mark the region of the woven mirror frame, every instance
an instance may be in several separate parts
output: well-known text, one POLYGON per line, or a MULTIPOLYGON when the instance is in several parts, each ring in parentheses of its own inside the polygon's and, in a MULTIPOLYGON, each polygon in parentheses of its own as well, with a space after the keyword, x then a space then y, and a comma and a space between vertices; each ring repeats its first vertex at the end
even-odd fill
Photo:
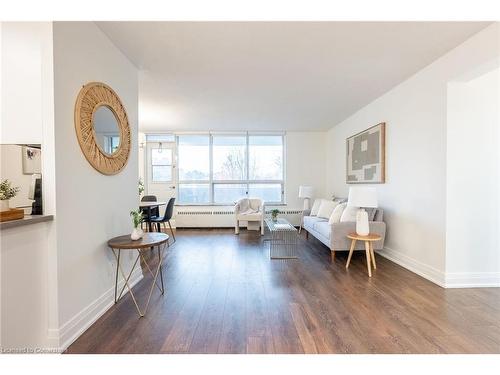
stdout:
POLYGON ((82 87, 79 93, 75 104, 74 119, 76 133, 80 147, 87 161, 99 172, 106 175, 113 175, 119 173, 126 165, 129 157, 131 145, 131 133, 127 115, 124 107, 120 99, 111 87, 101 82, 90 82, 82 87), (95 111, 104 105, 111 110, 117 121, 117 125, 120 131, 120 143, 117 149, 111 154, 104 152, 97 142, 93 121, 95 111))

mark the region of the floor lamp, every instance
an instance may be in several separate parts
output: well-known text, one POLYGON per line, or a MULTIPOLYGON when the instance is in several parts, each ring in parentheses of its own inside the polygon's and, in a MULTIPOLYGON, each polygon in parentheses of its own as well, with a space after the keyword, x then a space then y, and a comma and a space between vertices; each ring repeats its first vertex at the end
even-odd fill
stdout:
MULTIPOLYGON (((310 200, 312 197, 313 191, 313 187, 309 186, 300 186, 299 189, 299 198, 305 199, 304 200, 303 205, 303 209, 304 211, 309 210, 310 206, 310 200)), ((303 218, 304 214, 302 214, 301 222, 300 224, 299 231, 299 235, 300 233, 302 228, 303 222, 303 218)))

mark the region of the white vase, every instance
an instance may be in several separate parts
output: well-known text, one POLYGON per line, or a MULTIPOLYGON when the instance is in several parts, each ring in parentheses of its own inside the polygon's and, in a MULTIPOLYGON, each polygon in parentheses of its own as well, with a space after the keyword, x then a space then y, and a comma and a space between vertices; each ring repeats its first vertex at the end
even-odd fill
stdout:
POLYGON ((142 238, 144 234, 144 231, 139 227, 135 228, 134 228, 131 234, 131 239, 134 240, 138 240, 142 238))
POLYGON ((356 217, 356 232, 358 235, 365 236, 369 234, 369 227, 368 216, 367 212, 363 209, 360 208, 357 212, 356 217))
POLYGON ((9 204, 9 200, 0 200, 0 211, 9 211, 10 209, 9 204))

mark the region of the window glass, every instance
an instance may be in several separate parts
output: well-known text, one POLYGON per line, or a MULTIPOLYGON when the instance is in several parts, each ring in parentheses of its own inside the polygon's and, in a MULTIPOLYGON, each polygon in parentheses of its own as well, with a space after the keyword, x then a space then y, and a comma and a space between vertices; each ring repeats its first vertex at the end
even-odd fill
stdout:
POLYGON ((168 182, 172 181, 172 149, 152 148, 151 150, 151 154, 152 182, 168 182))
POLYGON ((178 149, 178 158, 179 180, 182 181, 209 181, 209 135, 183 135, 179 136, 178 149))
POLYGON ((222 180, 246 180, 246 136, 213 136, 213 180, 221 181, 222 180))
POLYGON ((179 202, 185 204, 206 204, 210 203, 209 190, 209 184, 186 184, 182 183, 179 184, 178 195, 179 202))
POLYGON ((282 189, 281 184, 249 184, 248 196, 251 198, 259 198, 263 200, 267 203, 277 203, 282 201, 282 189))
POLYGON ((149 142, 164 142, 166 143, 171 142, 175 142, 175 136, 172 134, 147 134, 146 137, 146 141, 149 142))
POLYGON ((238 200, 246 196, 246 188, 247 188, 246 184, 214 184, 214 202, 220 204, 234 204, 238 200))
POLYGON ((249 180, 283 180, 283 136, 249 136, 249 180))

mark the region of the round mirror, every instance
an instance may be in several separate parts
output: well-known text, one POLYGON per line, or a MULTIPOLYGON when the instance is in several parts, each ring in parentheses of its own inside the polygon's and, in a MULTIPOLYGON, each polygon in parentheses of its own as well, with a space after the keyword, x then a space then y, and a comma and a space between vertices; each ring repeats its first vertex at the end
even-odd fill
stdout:
POLYGON ((95 110, 92 123, 94 129, 96 142, 104 153, 111 155, 115 153, 119 149, 120 143, 120 130, 118 122, 114 112, 107 105, 101 105, 95 110))

